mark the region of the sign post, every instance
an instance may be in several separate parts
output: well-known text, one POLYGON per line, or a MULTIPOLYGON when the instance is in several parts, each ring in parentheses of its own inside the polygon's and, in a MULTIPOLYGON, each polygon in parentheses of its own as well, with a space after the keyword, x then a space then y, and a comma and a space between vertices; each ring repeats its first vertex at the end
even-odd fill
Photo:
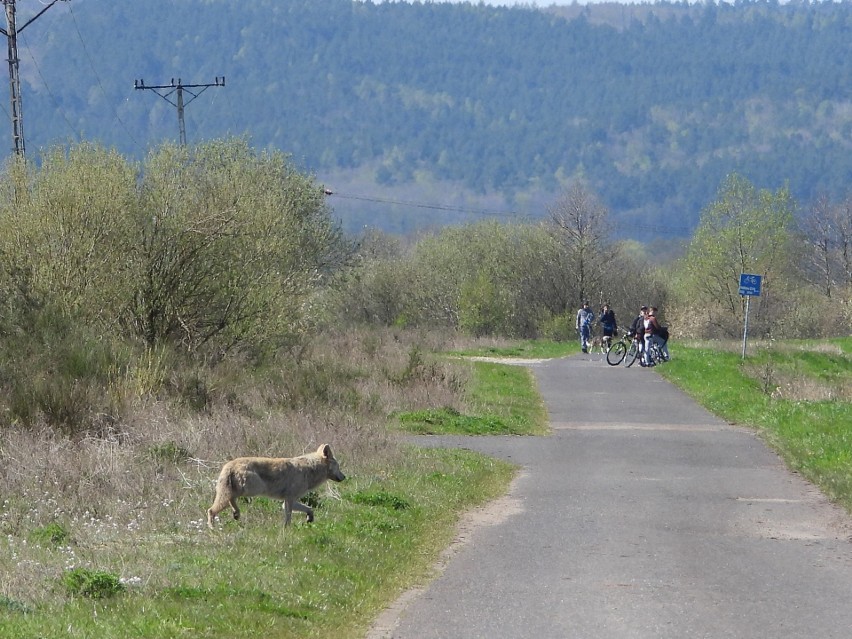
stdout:
POLYGON ((751 296, 759 296, 761 292, 762 275, 741 273, 739 285, 739 295, 746 297, 746 304, 744 324, 744 330, 742 350, 742 357, 744 360, 746 353, 750 299, 751 296))

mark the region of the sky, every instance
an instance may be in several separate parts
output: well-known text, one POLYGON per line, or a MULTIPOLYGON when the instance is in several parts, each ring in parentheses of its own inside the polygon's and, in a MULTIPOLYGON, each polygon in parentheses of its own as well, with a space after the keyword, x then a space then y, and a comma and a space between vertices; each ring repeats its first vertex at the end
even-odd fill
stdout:
MULTIPOLYGON (((554 5, 572 5, 575 1, 579 4, 585 4, 610 1, 611 2, 634 3, 650 2, 652 0, 481 0, 485 5, 500 6, 530 5, 540 7, 546 7, 554 5)), ((448 1, 451 2, 469 2, 473 4, 479 4, 480 0, 434 0, 438 2, 448 1)), ((382 0, 372 0, 378 2, 382 0)))
MULTIPOLYGON (((649 2, 652 0, 481 0, 487 5, 500 6, 531 5, 541 7, 546 7, 554 5, 567 5, 574 4, 575 1, 579 4, 586 4, 609 1, 610 2, 635 3, 649 2)), ((442 0, 440 1, 461 2, 470 2, 473 4, 478 4, 480 0, 442 0)))

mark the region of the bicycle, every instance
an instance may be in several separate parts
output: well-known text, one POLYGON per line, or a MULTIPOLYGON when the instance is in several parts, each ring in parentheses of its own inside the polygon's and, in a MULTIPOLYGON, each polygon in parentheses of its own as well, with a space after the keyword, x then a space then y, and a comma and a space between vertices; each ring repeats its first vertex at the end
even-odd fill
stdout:
POLYGON ((616 366, 624 363, 626 367, 632 366, 640 356, 641 350, 637 336, 627 331, 623 331, 622 336, 618 341, 614 342, 607 353, 607 363, 612 366, 616 366))
POLYGON ((668 361, 669 359, 662 347, 669 341, 667 339, 660 343, 653 341, 650 343, 649 358, 652 366, 668 361))

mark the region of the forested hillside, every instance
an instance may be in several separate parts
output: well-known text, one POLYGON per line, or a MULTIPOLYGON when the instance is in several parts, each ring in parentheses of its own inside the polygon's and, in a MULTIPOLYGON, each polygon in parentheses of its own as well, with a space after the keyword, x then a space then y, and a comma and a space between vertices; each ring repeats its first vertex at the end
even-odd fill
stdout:
MULTIPOLYGON (((643 239, 689 235, 727 174, 738 172, 761 188, 788 186, 803 205, 823 193, 836 198, 846 194, 852 178, 852 3, 750 2, 723 4, 580 5, 544 10, 466 4, 387 2, 377 4, 344 0, 201 0, 161 1, 70 0, 53 7, 22 29, 18 40, 27 150, 32 157, 49 144, 92 139, 136 158, 165 139, 179 138, 175 91, 161 90, 173 103, 133 84, 206 84, 224 76, 226 85, 185 90, 186 133, 190 143, 233 134, 247 135, 254 146, 285 151, 336 193, 331 202, 350 230, 365 224, 402 232, 498 209, 537 218, 571 180, 582 177, 609 209, 620 233, 643 239), (436 203, 440 208, 426 209, 398 203, 436 203)), ((18 0, 19 28, 45 7, 35 0, 18 0)))

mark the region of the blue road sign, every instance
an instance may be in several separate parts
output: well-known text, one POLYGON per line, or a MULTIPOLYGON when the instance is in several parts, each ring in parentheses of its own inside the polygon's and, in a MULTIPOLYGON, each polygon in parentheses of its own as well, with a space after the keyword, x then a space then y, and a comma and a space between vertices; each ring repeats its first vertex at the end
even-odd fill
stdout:
POLYGON ((761 275, 742 273, 740 277, 739 288, 739 294, 742 296, 760 296, 762 277, 761 275))

